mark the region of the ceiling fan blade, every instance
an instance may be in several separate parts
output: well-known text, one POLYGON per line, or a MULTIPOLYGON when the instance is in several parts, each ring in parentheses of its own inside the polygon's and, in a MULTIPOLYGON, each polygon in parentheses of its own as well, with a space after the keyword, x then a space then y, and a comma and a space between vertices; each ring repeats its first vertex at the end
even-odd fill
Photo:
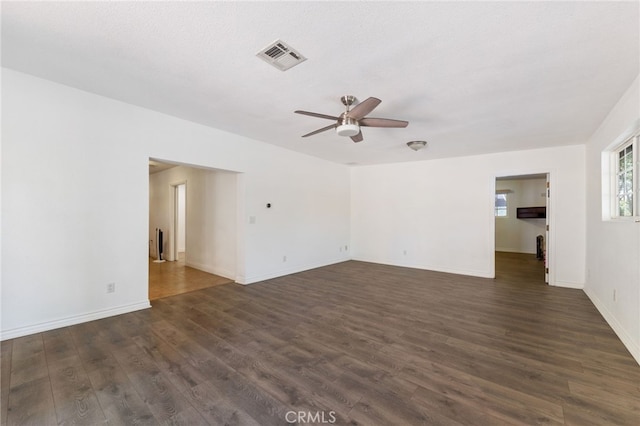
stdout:
POLYGON ((359 142, 363 141, 363 136, 361 131, 359 131, 359 133, 353 136, 351 136, 351 138, 353 141, 354 142, 359 142))
POLYGON ((369 97, 369 98, 355 106, 352 110, 349 111, 348 116, 356 120, 360 120, 376 108, 381 102, 381 100, 373 97, 369 97))
POLYGON ((380 118, 364 118, 359 121, 359 125, 366 127, 377 127, 398 128, 402 128, 407 127, 408 123, 407 121, 390 119, 380 118))
POLYGON ((300 114, 314 117, 328 119, 338 121, 339 117, 323 114, 312 112, 305 111, 299 110, 297 110, 293 112, 300 114))
POLYGON ((306 137, 314 135, 331 129, 336 127, 336 124, 332 124, 332 125, 327 126, 316 130, 307 134, 306 134, 301 137, 306 137))

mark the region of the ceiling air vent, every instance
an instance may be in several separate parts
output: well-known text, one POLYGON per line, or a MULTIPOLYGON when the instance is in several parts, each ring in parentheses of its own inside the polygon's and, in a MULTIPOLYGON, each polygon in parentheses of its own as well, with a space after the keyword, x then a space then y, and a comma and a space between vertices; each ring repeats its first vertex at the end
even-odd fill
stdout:
POLYGON ((257 53, 257 56, 278 69, 284 71, 306 60, 306 58, 297 51, 289 46, 281 40, 276 40, 276 41, 267 46, 257 53))

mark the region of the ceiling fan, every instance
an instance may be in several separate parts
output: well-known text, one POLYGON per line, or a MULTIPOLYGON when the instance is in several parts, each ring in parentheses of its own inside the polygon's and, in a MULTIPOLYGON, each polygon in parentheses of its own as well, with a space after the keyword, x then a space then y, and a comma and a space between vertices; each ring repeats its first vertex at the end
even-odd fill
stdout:
POLYGON ((374 97, 370 97, 364 101, 357 104, 351 110, 350 108, 357 99, 351 95, 345 95, 340 98, 346 110, 338 116, 334 116, 306 111, 296 110, 295 113, 337 121, 335 123, 304 135, 301 137, 307 137, 335 128, 338 135, 351 137, 354 142, 359 142, 363 140, 363 136, 360 127, 404 128, 408 125, 407 121, 382 118, 370 118, 365 116, 375 109, 382 101, 374 97))

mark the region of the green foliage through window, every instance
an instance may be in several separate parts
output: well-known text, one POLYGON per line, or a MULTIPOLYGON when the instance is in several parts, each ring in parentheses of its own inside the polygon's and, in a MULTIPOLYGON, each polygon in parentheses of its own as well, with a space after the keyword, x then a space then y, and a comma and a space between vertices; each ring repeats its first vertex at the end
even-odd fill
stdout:
POLYGON ((633 217, 635 213, 634 200, 635 180, 634 153, 634 139, 616 151, 617 156, 616 163, 616 215, 620 217, 633 217))

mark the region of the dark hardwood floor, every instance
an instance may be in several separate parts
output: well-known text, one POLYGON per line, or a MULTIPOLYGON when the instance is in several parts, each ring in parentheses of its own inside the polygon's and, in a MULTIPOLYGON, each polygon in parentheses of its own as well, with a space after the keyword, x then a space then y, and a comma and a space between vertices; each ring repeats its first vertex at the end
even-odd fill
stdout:
POLYGON ((541 283, 539 265, 528 257, 497 254, 497 279, 485 279, 351 261, 246 286, 227 284, 154 301, 151 309, 2 342, 1 424, 213 424, 279 425, 301 420, 370 425, 509 425, 513 424, 638 425, 640 417, 640 368, 582 291, 550 287, 541 283), (530 273, 521 271, 529 263, 530 273))

